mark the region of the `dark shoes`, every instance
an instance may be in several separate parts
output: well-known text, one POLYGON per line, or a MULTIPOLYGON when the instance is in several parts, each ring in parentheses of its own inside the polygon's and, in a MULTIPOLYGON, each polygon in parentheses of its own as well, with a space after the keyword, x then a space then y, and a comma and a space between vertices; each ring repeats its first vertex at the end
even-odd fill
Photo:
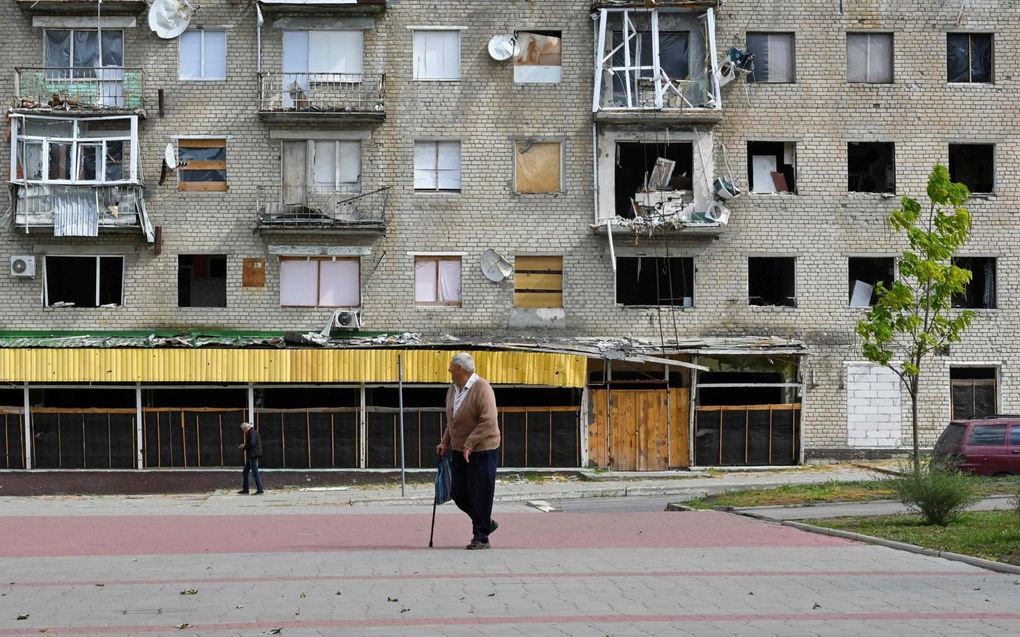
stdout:
POLYGON ((477 540, 473 540, 470 544, 465 547, 468 550, 482 550, 491 548, 489 542, 482 542, 477 540))
POLYGON ((496 531, 499 527, 499 523, 494 520, 491 520, 490 528, 489 530, 489 534, 491 534, 496 531))
POLYGON ((249 491, 243 489, 236 492, 237 494, 241 494, 245 495, 249 494, 249 491))
POLYGON ((264 494, 264 490, 258 490, 252 495, 260 495, 264 494))

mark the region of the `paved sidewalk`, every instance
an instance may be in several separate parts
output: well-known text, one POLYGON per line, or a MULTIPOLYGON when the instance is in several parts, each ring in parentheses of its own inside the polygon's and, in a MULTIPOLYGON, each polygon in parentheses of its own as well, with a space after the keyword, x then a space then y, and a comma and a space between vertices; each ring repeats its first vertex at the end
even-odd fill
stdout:
MULTIPOLYGON (((734 510, 743 513, 749 513, 776 520, 800 520, 844 517, 892 515, 908 513, 908 508, 898 501, 873 501, 871 502, 854 502, 807 505, 792 507, 752 507, 734 510)), ((968 510, 977 511, 1006 510, 1012 508, 1012 496, 994 496, 984 498, 968 508, 968 510)))

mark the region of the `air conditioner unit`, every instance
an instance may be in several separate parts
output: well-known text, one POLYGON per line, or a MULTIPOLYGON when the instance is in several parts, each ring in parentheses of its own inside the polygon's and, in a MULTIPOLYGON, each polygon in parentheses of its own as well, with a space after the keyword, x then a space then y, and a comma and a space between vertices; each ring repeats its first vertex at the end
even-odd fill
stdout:
POLYGON ((10 257, 10 275, 14 277, 35 277, 36 265, 35 256, 29 255, 16 255, 10 257))
POLYGON ((359 330, 362 326, 361 310, 339 310, 333 313, 331 324, 332 328, 338 330, 359 330))

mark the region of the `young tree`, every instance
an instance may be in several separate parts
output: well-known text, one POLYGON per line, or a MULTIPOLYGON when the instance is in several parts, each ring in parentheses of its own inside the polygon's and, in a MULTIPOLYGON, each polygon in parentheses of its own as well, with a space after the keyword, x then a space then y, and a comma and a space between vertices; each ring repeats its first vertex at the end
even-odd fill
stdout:
POLYGON ((950 311, 953 294, 963 293, 971 278, 971 271, 952 265, 952 257, 967 240, 971 224, 970 214, 963 205, 969 195, 968 187, 951 181, 946 167, 938 163, 930 174, 927 190, 929 204, 926 213, 918 201, 908 196, 902 198, 900 208, 892 213, 889 220, 895 230, 905 232, 910 247, 899 258, 899 277, 887 288, 879 283, 876 302, 866 317, 857 323, 856 332, 863 339, 862 354, 868 360, 893 370, 906 388, 911 400, 914 474, 920 471, 918 432, 918 391, 922 365, 925 358, 949 343, 958 342, 975 314, 969 310, 954 313, 950 311))

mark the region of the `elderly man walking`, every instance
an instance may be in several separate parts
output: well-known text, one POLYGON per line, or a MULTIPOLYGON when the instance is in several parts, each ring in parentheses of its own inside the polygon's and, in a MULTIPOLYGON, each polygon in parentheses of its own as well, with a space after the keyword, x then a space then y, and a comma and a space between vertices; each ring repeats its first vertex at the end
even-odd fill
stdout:
POLYGON ((262 495, 264 491, 259 471, 259 461, 263 454, 261 438, 258 431, 248 422, 243 422, 240 427, 244 433, 245 442, 237 446, 245 451, 245 465, 243 471, 243 487, 237 494, 249 494, 249 473, 253 476, 256 488, 254 495, 262 495))
POLYGON ((459 353, 452 358, 449 370, 452 382, 446 397, 446 414, 447 426, 441 442, 437 447, 437 453, 442 456, 452 449, 452 499, 461 510, 468 514, 472 522, 473 537, 471 543, 466 546, 467 550, 490 549, 489 536, 499 526, 491 517, 501 438, 497 422, 497 408, 493 390, 489 383, 475 373, 475 363, 468 353, 459 353))

